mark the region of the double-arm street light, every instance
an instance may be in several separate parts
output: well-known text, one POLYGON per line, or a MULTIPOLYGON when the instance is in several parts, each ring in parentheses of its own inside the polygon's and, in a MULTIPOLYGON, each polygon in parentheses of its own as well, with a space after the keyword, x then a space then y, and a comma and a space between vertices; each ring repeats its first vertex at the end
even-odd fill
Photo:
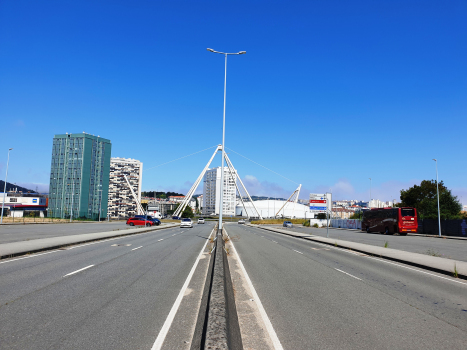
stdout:
POLYGON ((438 159, 433 159, 434 162, 435 160, 436 166, 436 175, 437 191, 437 195, 438 213, 438 218, 439 232, 439 236, 441 236, 441 230, 440 215, 440 211, 439 194, 439 190, 438 177, 437 160, 438 159))
POLYGON ((8 173, 9 159, 10 151, 14 148, 9 148, 8 153, 8 157, 6 171, 6 175, 5 179, 4 188, 3 198, 2 207, 0 223, 1 225, 3 222, 3 215, 5 200, 6 191, 7 179, 8 173))
POLYGON ((219 52, 209 48, 206 49, 210 52, 221 54, 225 56, 225 69, 224 92, 224 97, 223 120, 223 124, 222 147, 222 154, 221 177, 220 201, 219 224, 219 230, 222 230, 223 201, 224 181, 224 168, 225 146, 225 121, 226 99, 226 87, 227 65, 227 55, 237 55, 246 54, 246 51, 240 51, 236 53, 229 53, 219 52))

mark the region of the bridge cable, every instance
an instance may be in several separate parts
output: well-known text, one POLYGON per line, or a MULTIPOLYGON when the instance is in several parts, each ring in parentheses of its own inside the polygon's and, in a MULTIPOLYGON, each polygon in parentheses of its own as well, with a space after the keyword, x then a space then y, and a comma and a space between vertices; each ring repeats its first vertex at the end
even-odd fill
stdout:
POLYGON ((231 149, 226 147, 226 149, 227 149, 246 159, 268 170, 274 173, 275 174, 280 176, 289 181, 298 185, 300 184, 296 182, 274 171, 252 160, 248 158, 247 157, 240 154, 231 149))
POLYGON ((144 171, 145 171, 159 167, 176 161, 181 159, 186 158, 191 156, 208 150, 219 146, 217 145, 216 145, 194 153, 188 155, 172 160, 168 162, 157 165, 150 168, 144 169, 144 171))

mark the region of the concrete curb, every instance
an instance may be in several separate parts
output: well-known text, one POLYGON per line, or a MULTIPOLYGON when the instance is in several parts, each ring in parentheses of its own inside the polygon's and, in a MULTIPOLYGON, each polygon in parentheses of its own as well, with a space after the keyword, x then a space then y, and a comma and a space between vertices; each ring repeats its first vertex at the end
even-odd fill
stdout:
POLYGON ((467 262, 431 256, 388 248, 379 247, 366 244, 350 242, 342 240, 310 235, 292 231, 288 231, 281 229, 262 227, 254 225, 248 224, 248 226, 261 228, 261 229, 309 240, 330 245, 336 245, 340 247, 351 249, 360 252, 369 254, 396 261, 401 262, 420 267, 452 276, 454 272, 455 267, 459 277, 467 278, 467 262))
POLYGON ((0 245, 0 259, 3 259, 24 254, 56 249, 67 245, 85 243, 109 238, 120 237, 137 234, 169 228, 178 227, 180 224, 168 224, 147 228, 145 227, 132 229, 128 229, 120 231, 113 231, 94 233, 89 233, 76 235, 57 237, 46 238, 27 241, 13 242, 0 245))
MULTIPOLYGON (((467 240, 467 237, 454 236, 450 236, 442 235, 443 236, 435 235, 431 235, 416 233, 409 233, 406 235, 416 237, 427 237, 445 239, 463 240, 467 240)), ((328 227, 331 229, 340 230, 345 230, 353 232, 355 231, 360 232, 364 232, 359 229, 344 228, 336 227, 330 227, 332 226, 328 227)), ((264 227, 266 225, 253 225, 251 226, 258 227, 262 226, 264 227)), ((372 232, 372 234, 379 234, 376 232, 372 232)))

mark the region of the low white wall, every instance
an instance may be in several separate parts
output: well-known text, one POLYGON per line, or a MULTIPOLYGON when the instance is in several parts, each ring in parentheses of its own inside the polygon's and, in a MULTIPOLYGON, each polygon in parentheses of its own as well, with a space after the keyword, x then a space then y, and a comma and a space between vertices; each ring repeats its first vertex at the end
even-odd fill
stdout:
POLYGON ((337 228, 344 228, 357 229, 361 229, 361 221, 357 219, 332 219, 331 221, 332 227, 337 228))

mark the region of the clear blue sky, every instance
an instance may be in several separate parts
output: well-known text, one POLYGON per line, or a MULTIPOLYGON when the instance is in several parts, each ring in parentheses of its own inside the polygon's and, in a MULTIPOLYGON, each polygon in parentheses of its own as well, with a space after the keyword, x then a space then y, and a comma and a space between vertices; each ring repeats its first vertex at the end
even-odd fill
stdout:
MULTIPOLYGON (((399 191, 423 180, 436 178, 433 158, 439 159, 439 178, 467 204, 466 128, 467 124, 467 5, 466 1, 188 1, 39 1, 5 0, 0 3, 0 177, 4 179, 8 148, 12 146, 8 182, 48 187, 53 134, 86 132, 110 139, 113 145, 112 156, 136 158, 142 160, 146 169, 221 143, 224 71, 224 57, 206 51, 206 47, 231 52, 246 50, 247 55, 230 57, 228 62, 226 146, 293 180, 289 181, 232 153, 230 157, 253 195, 288 196, 297 186, 294 182, 303 184, 302 198, 307 198, 310 192, 333 191, 335 199, 368 199, 371 177, 373 198, 388 200, 399 197, 399 191)), ((213 152, 209 150, 185 159, 145 171, 143 175, 143 189, 187 191, 213 152)))

